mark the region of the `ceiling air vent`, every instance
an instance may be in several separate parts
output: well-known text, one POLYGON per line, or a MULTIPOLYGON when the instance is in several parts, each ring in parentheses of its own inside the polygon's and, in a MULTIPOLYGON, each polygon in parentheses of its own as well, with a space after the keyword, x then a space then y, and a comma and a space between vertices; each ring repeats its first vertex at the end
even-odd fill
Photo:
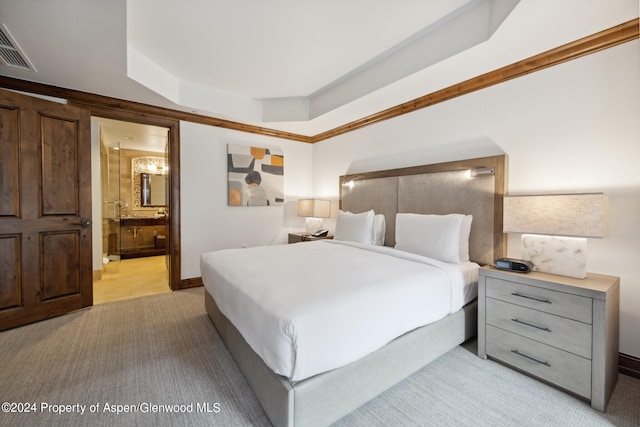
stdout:
POLYGON ((8 67, 9 66, 22 69, 35 71, 35 69, 22 51, 17 43, 12 37, 5 24, 0 24, 0 57, 8 67))

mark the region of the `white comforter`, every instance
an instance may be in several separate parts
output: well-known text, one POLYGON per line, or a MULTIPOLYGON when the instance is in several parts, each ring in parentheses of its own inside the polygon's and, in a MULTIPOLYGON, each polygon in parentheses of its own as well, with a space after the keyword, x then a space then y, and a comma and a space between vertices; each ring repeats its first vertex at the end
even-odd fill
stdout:
POLYGON ((385 247, 327 240, 288 245, 223 250, 202 254, 201 271, 205 286, 216 302, 220 310, 237 328, 251 347, 274 372, 295 381, 348 364, 378 349, 397 337, 411 330, 438 320, 457 310, 476 295, 475 287, 470 289, 468 284, 477 282, 477 264, 454 265, 385 247))

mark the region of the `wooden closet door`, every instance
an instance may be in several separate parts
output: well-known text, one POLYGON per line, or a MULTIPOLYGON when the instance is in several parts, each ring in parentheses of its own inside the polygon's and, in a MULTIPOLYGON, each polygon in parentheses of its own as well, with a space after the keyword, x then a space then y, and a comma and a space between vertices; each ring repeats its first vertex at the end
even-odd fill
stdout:
POLYGON ((0 91, 0 330, 49 318, 92 305, 91 209, 90 114, 85 110, 6 91, 0 91))

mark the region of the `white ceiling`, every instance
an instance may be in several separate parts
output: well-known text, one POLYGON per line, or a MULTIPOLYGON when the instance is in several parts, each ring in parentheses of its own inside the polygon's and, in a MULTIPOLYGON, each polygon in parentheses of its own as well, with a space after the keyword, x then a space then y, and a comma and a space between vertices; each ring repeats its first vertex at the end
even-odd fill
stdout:
POLYGON ((426 1, 422 0, 405 0, 398 2, 374 0, 261 0, 207 1, 189 0, 173 1, 139 0, 129 2, 127 14, 128 24, 127 43, 146 57, 173 75, 190 82, 255 99, 278 97, 306 96, 329 84, 416 33, 428 25, 471 0, 426 1))
MULTIPOLYGON (((0 0, 0 19, 36 70, 20 70, 0 63, 0 74, 12 77, 251 124, 311 136, 456 83, 638 17, 638 0, 485 0, 233 0, 0 0), (504 22, 489 29, 485 39, 457 52, 446 52, 430 64, 410 64, 408 59, 393 64, 406 74, 387 72, 387 79, 359 91, 360 80, 350 79, 357 73, 385 60, 416 38, 452 19, 451 15, 486 1, 496 10, 506 9, 504 22), (314 97, 342 84, 339 95, 354 91, 345 98, 325 103, 318 114, 297 114, 315 101, 314 97)), ((466 27, 432 44, 428 54, 447 48, 453 40, 470 32, 466 27)), ((423 54, 408 55, 412 61, 423 54)))

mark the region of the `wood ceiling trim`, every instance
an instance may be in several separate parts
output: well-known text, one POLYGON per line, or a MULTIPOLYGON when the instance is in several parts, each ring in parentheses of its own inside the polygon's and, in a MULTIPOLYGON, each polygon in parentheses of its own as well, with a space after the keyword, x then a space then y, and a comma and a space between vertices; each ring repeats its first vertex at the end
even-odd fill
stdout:
POLYGON ((233 130, 307 143, 315 143, 377 123, 403 115, 461 96, 593 53, 619 45, 639 38, 639 18, 627 22, 523 60, 423 96, 319 134, 312 136, 298 134, 217 118, 141 103, 129 101, 33 82, 26 81, 0 75, 0 87, 67 99, 69 103, 78 106, 108 108, 116 110, 126 110, 155 116, 159 116, 233 130))
POLYGON ((79 91, 46 84, 22 80, 6 76, 0 76, 0 87, 36 94, 50 96, 67 100, 69 104, 89 109, 95 108, 117 110, 125 110, 146 115, 169 118, 250 133, 307 143, 311 143, 313 137, 228 120, 157 106, 79 91))
POLYGON ((312 143, 312 137, 243 123, 171 109, 145 104, 99 96, 100 99, 95 99, 95 95, 80 92, 85 95, 85 99, 73 97, 68 99, 70 104, 87 108, 94 106, 103 108, 124 109, 155 116, 159 116, 217 127, 239 131, 301 142, 312 143), (105 100, 110 101, 105 105, 105 100))
POLYGON ((316 135, 312 138, 314 143, 346 133, 409 113, 504 82, 593 53, 631 41, 639 38, 639 19, 638 18, 534 56, 437 91, 330 130, 316 135))

